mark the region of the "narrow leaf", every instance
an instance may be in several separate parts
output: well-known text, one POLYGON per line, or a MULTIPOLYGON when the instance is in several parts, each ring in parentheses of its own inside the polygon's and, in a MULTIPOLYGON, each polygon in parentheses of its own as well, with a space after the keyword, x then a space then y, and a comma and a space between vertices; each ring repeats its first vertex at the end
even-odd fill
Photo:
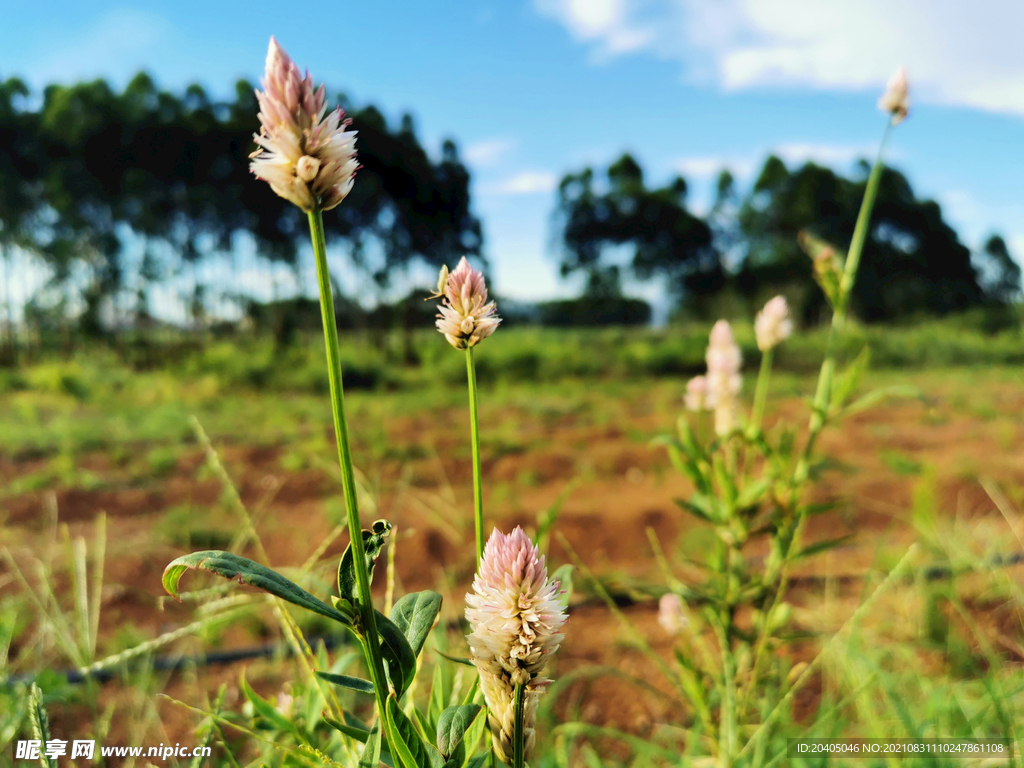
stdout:
POLYGON ((390 618, 406 637, 412 650, 414 657, 418 656, 440 610, 442 601, 442 595, 428 590, 405 595, 395 603, 391 612, 390 618))
POLYGON ((696 501, 699 495, 695 494, 691 500, 677 498, 673 500, 680 508, 701 520, 710 523, 714 523, 714 519, 709 508, 703 504, 696 501))
POLYGON ((321 716, 326 723, 343 734, 356 740, 361 743, 365 743, 370 735, 370 732, 362 728, 354 727, 338 721, 322 713, 321 716))
POLYGON ((771 486, 771 478, 762 478, 746 486, 738 496, 736 502, 737 508, 741 509, 754 506, 760 503, 765 494, 771 486))
POLYGON ((176 559, 166 566, 163 576, 163 587, 172 596, 179 599, 178 582, 187 569, 199 569, 209 571, 229 579, 235 579, 241 584, 251 585, 289 602, 349 626, 351 622, 344 614, 329 606, 283 576, 268 568, 251 560, 228 552, 211 550, 195 552, 176 559))
POLYGON ((373 694, 374 690, 372 682, 361 678, 345 675, 316 671, 317 676, 336 685, 360 692, 373 694))
POLYGON ((308 741, 293 723, 281 713, 269 702, 261 697, 251 689, 243 672, 240 678, 240 689, 253 706, 255 714, 276 730, 289 733, 301 743, 308 743, 308 741))
POLYGON ((446 707, 450 697, 450 691, 447 684, 448 678, 442 665, 436 664, 434 668, 428 711, 428 717, 432 730, 436 730, 437 725, 440 715, 446 707))
POLYGON ((462 657, 458 657, 450 655, 435 649, 435 653, 452 662, 472 667, 475 667, 474 663, 470 659, 462 657))
POLYGON ((854 538, 855 534, 848 534, 843 536, 831 539, 820 541, 803 548, 797 556, 798 558, 807 557, 839 546, 854 538))

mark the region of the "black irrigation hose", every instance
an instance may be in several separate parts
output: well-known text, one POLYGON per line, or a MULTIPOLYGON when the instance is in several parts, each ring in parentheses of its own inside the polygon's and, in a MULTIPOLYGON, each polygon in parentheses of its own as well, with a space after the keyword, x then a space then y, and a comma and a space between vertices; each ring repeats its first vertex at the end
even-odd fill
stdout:
MULTIPOLYGON (((152 658, 149 663, 153 671, 177 671, 205 666, 215 666, 231 664, 242 660, 292 655, 291 645, 276 643, 268 643, 260 645, 205 654, 158 656, 152 658)), ((88 673, 75 667, 57 672, 66 678, 69 684, 79 684, 89 680, 105 683, 119 676, 130 661, 126 661, 124 665, 117 666, 88 673)), ((343 643, 341 636, 315 636, 306 639, 312 649, 322 643, 328 651, 343 643)), ((20 684, 29 684, 35 680, 39 673, 24 673, 10 676, 0 681, 0 685, 13 686, 20 684)))
MULTIPOLYGON (((292 655, 291 645, 267 642, 261 645, 204 654, 161 656, 150 659, 151 668, 155 671, 177 671, 205 666, 217 666, 230 664, 243 660, 292 655)), ((116 667, 85 674, 77 667, 57 672, 71 684, 80 684, 89 679, 104 683, 118 677, 124 667, 116 667)), ((648 602, 654 595, 638 597, 642 592, 638 590, 608 590, 617 607, 628 607, 648 602)), ((1011 554, 994 556, 988 561, 987 568, 993 570, 1024 563, 1024 552, 1016 552, 1011 554)), ((923 571, 924 580, 933 581, 953 578, 954 570, 948 566, 932 566, 923 571)), ((311 648, 321 643, 329 651, 342 644, 343 636, 314 636, 306 639, 311 648)), ((39 673, 23 673, 0 679, 0 686, 12 686, 32 683, 39 673)), ((594 595, 578 603, 573 607, 580 607, 604 604, 603 599, 594 595)), ((791 581, 795 583, 817 582, 823 581, 825 577, 811 575, 794 577, 791 581)), ((460 622, 456 619, 451 625, 459 626, 460 622)))

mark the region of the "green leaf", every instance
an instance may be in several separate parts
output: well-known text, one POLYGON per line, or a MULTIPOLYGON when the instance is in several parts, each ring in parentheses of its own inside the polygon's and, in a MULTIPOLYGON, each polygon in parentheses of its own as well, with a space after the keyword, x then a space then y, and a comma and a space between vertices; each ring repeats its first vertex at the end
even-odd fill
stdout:
POLYGON ((48 717, 44 705, 42 692, 38 685, 33 682, 30 690, 29 705, 29 715, 34 739, 41 742, 39 757, 40 762, 43 768, 57 768, 57 761, 48 757, 45 753, 45 743, 51 739, 48 717))
POLYGON ((440 753, 445 760, 454 759, 459 765, 463 762, 465 751, 463 740, 466 731, 481 711, 480 705, 476 704, 450 706, 442 712, 437 725, 437 746, 440 753))
POLYGON ((283 576, 268 568, 251 560, 228 552, 211 550, 197 552, 175 559, 165 569, 163 576, 163 586, 170 595, 179 600, 178 582, 187 569, 199 569, 209 571, 229 579, 235 579, 241 584, 249 584, 291 603, 349 626, 351 622, 347 616, 322 602, 283 576))
POLYGON ((867 393, 842 410, 841 415, 848 416, 868 409, 880 402, 891 397, 912 398, 920 399, 924 397, 922 391, 915 387, 907 385, 895 385, 888 387, 880 388, 867 393))
POLYGON ((431 730, 436 730, 437 723, 441 713, 445 709, 450 696, 450 691, 447 684, 448 679, 441 664, 435 664, 434 669, 431 690, 428 708, 428 719, 431 726, 431 730))
MULTIPOLYGON (((484 766, 490 752, 485 752, 470 759, 466 764, 465 768, 481 768, 484 766)), ((453 763, 448 763, 444 768, 458 768, 458 766, 453 766, 453 763)))
POLYGON ((448 660, 455 663, 473 667, 475 666, 471 659, 453 656, 435 649, 435 652, 439 655, 448 660))
POLYGON ((573 564, 565 564, 560 567, 552 574, 551 579, 558 582, 561 590, 560 594, 556 595, 556 601, 561 605, 563 609, 567 609, 572 598, 573 594, 573 583, 572 579, 573 569, 573 564))
POLYGON ((363 728, 356 727, 342 723, 322 713, 321 717, 329 725, 343 734, 365 744, 371 733, 363 728))
POLYGON ((390 618, 406 637, 412 650, 414 657, 418 656, 440 610, 443 596, 435 592, 427 590, 405 595, 395 603, 391 612, 390 618))
POLYGON ((336 685, 360 692, 373 694, 374 690, 372 682, 364 679, 345 675, 316 671, 317 676, 336 685))
POLYGON ((415 674, 416 662, 416 657, 405 635, 397 625, 378 611, 375 611, 377 628, 381 643, 382 655, 386 663, 386 669, 391 686, 396 696, 401 697, 412 681, 415 674))
POLYGON ((381 742, 380 723, 374 725, 372 729, 369 733, 365 743, 365 747, 359 759, 358 768, 379 768, 379 764, 381 759, 381 742))
POLYGON ((436 748, 423 742, 412 723, 401 709, 394 694, 390 694, 386 701, 387 715, 394 727, 393 737, 396 743, 392 744, 392 751, 404 768, 444 768, 444 760, 436 748))
POLYGON ((857 356, 836 379, 833 384, 830 404, 831 408, 841 408, 858 387, 870 361, 870 348, 865 345, 857 356))
POLYGON ((733 477, 726 467, 722 453, 716 453, 712 460, 712 465, 714 476, 718 484, 721 493, 731 507, 735 507, 737 495, 737 490, 733 477))
POLYGON ((248 700, 252 703, 255 714, 264 720, 276 730, 289 733, 301 743, 309 743, 306 738, 292 722, 277 710, 275 706, 255 693, 249 685, 243 672, 240 678, 240 688, 248 700))
POLYGON ((771 486, 771 478, 762 478, 746 486, 739 494, 736 500, 736 504, 737 508, 742 509, 758 505, 771 486))
POLYGON ((673 499, 677 506, 701 520, 713 524, 717 517, 713 508, 714 501, 710 498, 701 494, 693 494, 690 499, 673 499))
POLYGON ((855 534, 848 534, 843 536, 831 539, 820 541, 803 548, 798 554, 797 558, 807 557, 839 546, 854 538, 855 534))
MULTIPOLYGON (((381 519, 374 522, 371 530, 362 530, 366 567, 371 584, 375 562, 383 547, 384 541, 390 534, 392 527, 389 521, 381 519)), ((355 604, 359 602, 358 587, 354 566, 354 559, 351 541, 339 562, 338 575, 338 591, 340 598, 348 600, 355 604)))

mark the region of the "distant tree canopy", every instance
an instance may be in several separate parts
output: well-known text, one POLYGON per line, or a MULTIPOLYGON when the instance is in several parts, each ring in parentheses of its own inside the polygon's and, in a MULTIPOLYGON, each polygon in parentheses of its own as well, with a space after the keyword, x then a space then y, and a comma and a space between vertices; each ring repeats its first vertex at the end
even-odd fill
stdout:
MULTIPOLYGON (((186 264, 230 252, 235 235, 246 233, 253 238, 260 256, 293 265, 298 247, 308 241, 304 214, 253 178, 247 168, 259 111, 251 83, 239 81, 233 100, 215 101, 195 84, 179 94, 159 90, 149 76, 140 73, 118 94, 104 81, 46 87, 38 109, 27 108, 29 91, 19 80, 0 81, 0 248, 18 244, 40 255, 52 267, 56 285, 84 267, 89 276, 84 295, 87 314, 125 286, 124 233, 144 237, 148 248, 138 279, 154 281, 168 265, 160 265, 148 246, 164 242, 186 264)), ((346 242, 354 259, 368 270, 380 285, 386 285, 391 275, 417 259, 437 267, 465 255, 481 255, 481 223, 471 210, 468 173, 452 140, 444 143, 440 160, 431 160, 417 138, 408 115, 393 129, 378 110, 369 106, 351 112, 361 167, 354 189, 345 204, 324 215, 328 242, 346 242)))
MULTIPOLYGON (((784 292, 807 323, 820 318, 826 302, 813 280, 810 260, 798 246, 797 234, 804 229, 844 250, 849 246, 870 168, 861 162, 861 178, 849 179, 810 162, 792 171, 777 157, 769 157, 749 193, 740 200, 728 171, 719 176, 714 206, 704 220, 685 210, 686 181, 678 176, 662 189, 647 188, 637 161, 627 154, 609 167, 604 191, 595 191, 594 172, 589 168, 562 178, 554 217, 560 242, 559 262, 563 276, 584 269, 591 277, 589 283, 601 285, 600 275, 618 275, 608 253, 615 245, 632 247, 631 271, 636 278, 664 277, 679 298, 693 306, 726 290, 744 299, 751 311, 772 294, 784 292)), ((993 236, 975 258, 944 219, 937 202, 917 199, 906 177, 887 167, 883 173, 853 298, 854 311, 865 321, 891 320, 918 312, 938 315, 986 304, 1003 304, 1019 298, 1021 273, 1001 237, 993 236)))
POLYGON ((640 279, 662 276, 668 279, 669 290, 678 295, 712 293, 722 287, 724 274, 712 241, 712 233, 708 224, 688 211, 685 205, 687 186, 684 178, 676 177, 663 188, 647 188, 640 165, 626 153, 606 170, 607 192, 595 191, 594 173, 590 168, 564 177, 559 185, 555 221, 561 231, 563 246, 559 267, 563 276, 582 271, 587 277, 587 295, 618 294, 620 289, 618 265, 608 264, 605 259, 609 247, 626 247, 632 250, 629 268, 640 279))

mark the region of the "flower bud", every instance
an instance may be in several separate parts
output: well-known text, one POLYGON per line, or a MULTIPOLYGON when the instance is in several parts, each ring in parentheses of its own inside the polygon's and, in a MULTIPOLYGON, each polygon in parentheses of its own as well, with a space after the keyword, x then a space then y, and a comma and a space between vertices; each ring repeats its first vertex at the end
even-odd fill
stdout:
POLYGON ((763 352, 772 349, 792 334, 793 324, 790 318, 787 303, 784 297, 780 295, 775 297, 768 301, 763 309, 757 314, 754 325, 758 348, 763 352))
POLYGON ((909 88, 905 68, 899 67, 889 80, 885 91, 878 101, 878 108, 892 115, 892 124, 897 125, 907 117, 909 109, 909 88))
POLYGON ((720 319, 712 329, 706 359, 708 369, 706 406, 714 411, 716 433, 723 437, 733 430, 736 424, 737 399, 742 385, 740 370, 742 360, 740 350, 734 339, 729 322, 720 319))
POLYGON ((682 599, 677 594, 669 592, 662 596, 659 601, 659 607, 658 622, 669 635, 677 635, 683 629, 688 626, 688 619, 685 613, 682 599))

